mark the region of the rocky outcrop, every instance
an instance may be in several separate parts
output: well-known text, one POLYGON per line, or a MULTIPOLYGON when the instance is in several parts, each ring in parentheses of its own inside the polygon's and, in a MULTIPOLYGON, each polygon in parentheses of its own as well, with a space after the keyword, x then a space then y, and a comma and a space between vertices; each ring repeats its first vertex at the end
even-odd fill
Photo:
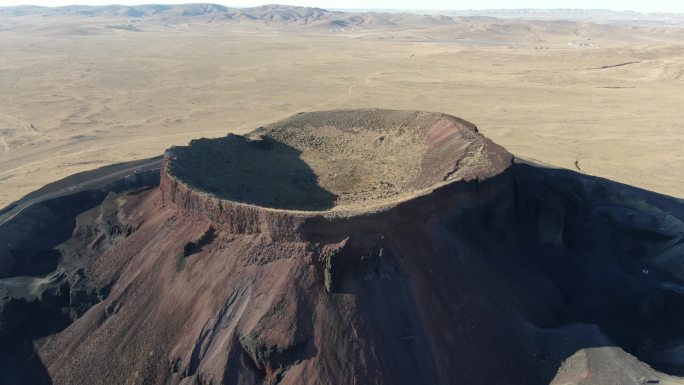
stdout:
MULTIPOLYGON (((158 184, 158 172, 143 172, 124 177, 102 187, 46 200, 29 207, 0 226, 0 332, 0 383, 16 384, 31 383, 40 384, 51 383, 48 374, 34 350, 32 341, 61 331, 107 297, 114 280, 114 275, 94 277, 91 269, 87 269, 89 259, 104 252, 132 233, 140 223, 121 216, 116 202, 121 193, 139 193, 158 184)), ((80 177, 86 179, 87 173, 80 177)))
POLYGON ((181 181, 168 174, 169 155, 165 155, 162 165, 160 188, 161 200, 165 205, 178 208, 187 216, 197 219, 208 219, 217 226, 229 232, 251 234, 257 233, 286 234, 295 234, 309 215, 298 213, 287 213, 260 207, 247 205, 221 199, 201 191, 194 190, 181 181))

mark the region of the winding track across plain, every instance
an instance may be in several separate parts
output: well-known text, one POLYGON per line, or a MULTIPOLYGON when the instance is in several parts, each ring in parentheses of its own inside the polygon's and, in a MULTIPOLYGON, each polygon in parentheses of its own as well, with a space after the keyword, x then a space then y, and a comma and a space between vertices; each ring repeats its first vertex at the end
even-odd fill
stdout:
POLYGON ((0 146, 1 144, 3 149, 2 156, 5 156, 9 154, 10 150, 10 148, 6 141, 5 142, 4 138, 0 137, 0 146))
POLYGON ((24 198, 14 204, 16 205, 5 212, 0 214, 0 227, 27 208, 31 206, 45 201, 51 199, 85 190, 104 186, 114 181, 136 173, 159 169, 161 164, 161 157, 157 157, 141 161, 129 162, 112 166, 105 170, 94 170, 87 173, 92 174, 92 178, 85 180, 81 180, 65 185, 49 185, 44 188, 41 194, 40 189, 37 195, 24 198))

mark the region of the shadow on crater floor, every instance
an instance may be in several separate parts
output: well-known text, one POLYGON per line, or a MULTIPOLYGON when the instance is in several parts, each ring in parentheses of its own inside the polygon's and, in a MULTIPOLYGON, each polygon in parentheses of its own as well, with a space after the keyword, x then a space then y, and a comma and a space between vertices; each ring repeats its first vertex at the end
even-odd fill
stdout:
POLYGON ((170 172, 194 188, 210 193, 221 198, 238 202, 281 209, 320 211, 332 208, 335 203, 337 196, 319 186, 317 177, 313 171, 300 157, 300 151, 286 144, 267 138, 252 140, 238 135, 230 135, 219 139, 205 139, 193 140, 189 146, 176 148, 172 151, 178 156, 171 163, 170 172))

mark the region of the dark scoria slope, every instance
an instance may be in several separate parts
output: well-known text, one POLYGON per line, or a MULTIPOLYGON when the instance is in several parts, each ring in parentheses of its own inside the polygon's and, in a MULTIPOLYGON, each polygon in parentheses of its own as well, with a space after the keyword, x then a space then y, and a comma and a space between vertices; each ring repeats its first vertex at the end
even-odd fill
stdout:
MULTIPOLYGON (((12 383, 97 384, 128 383, 161 384, 614 384, 679 383, 677 378, 657 372, 644 363, 669 374, 684 374, 682 311, 684 307, 684 204, 679 200, 573 172, 512 163, 506 151, 485 139, 469 123, 440 114, 364 110, 303 115, 259 130, 260 137, 216 140, 241 154, 244 146, 281 162, 289 155, 305 181, 317 181, 317 187, 301 182, 292 194, 330 186, 323 205, 309 211, 259 206, 241 193, 264 183, 256 178, 241 189, 209 191, 197 188, 209 170, 198 171, 190 182, 183 166, 202 164, 192 146, 210 146, 204 140, 168 153, 163 163, 159 188, 130 190, 108 195, 100 204, 76 214, 64 196, 53 213, 72 228, 41 253, 59 253, 59 263, 28 278, 6 273, 0 284, 3 291, 0 331, 4 351, 12 347, 16 355, 2 355, 2 383, 12 383), (388 170, 372 175, 422 189, 394 200, 391 188, 373 198, 373 209, 358 208, 362 190, 375 191, 364 179, 355 191, 342 191, 316 154, 346 141, 348 132, 385 138, 369 143, 383 147, 392 137, 424 141, 414 179, 406 180, 388 170), (30 311, 12 304, 22 299, 42 311, 29 322, 9 322, 30 311), (288 142, 291 132, 320 141, 288 142), (457 170, 467 170, 461 178, 449 179, 457 170), (17 366, 19 354, 32 360, 17 366), (66 274, 65 284, 50 287, 66 274), (455 163, 450 171, 445 158, 455 163)), ((20 225, 24 236, 38 238, 48 233, 28 210, 0 227, 4 244, 20 225)), ((12 255, 36 255, 27 242, 12 255)), ((269 175, 268 161, 255 168, 250 171, 269 175)), ((276 202, 303 207, 299 199, 276 202)))

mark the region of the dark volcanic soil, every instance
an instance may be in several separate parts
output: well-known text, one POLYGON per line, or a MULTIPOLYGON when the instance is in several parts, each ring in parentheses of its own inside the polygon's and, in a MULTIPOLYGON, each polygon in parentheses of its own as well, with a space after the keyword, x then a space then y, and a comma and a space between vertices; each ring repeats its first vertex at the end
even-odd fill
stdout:
POLYGON ((481 136, 471 124, 449 116, 416 112, 364 110, 302 114, 256 131, 253 136, 194 141, 189 147, 171 149, 164 160, 159 188, 144 188, 150 181, 129 184, 107 195, 57 198, 24 211, 0 227, 0 383, 124 384, 601 384, 680 383, 678 378, 659 373, 684 374, 684 268, 684 202, 582 174, 511 162, 510 154, 481 136))

